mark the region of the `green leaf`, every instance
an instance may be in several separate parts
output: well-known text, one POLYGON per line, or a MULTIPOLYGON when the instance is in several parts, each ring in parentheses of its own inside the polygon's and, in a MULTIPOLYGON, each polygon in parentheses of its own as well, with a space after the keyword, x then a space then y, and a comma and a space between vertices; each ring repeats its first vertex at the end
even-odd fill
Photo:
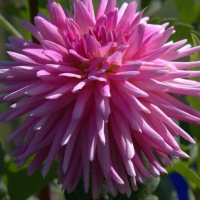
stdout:
POLYGON ((47 0, 37 0, 38 4, 39 7, 46 8, 47 2, 47 0))
POLYGON ((200 5, 198 1, 199 0, 174 0, 175 5, 177 10, 178 10, 179 15, 182 21, 186 23, 193 23, 199 16, 199 11, 200 5))
POLYGON ((151 3, 151 0, 142 0, 141 5, 142 8, 148 7, 151 3))
POLYGON ((0 24, 9 32, 13 35, 19 37, 19 38, 23 38, 22 35, 9 23, 0 13, 0 24))
MULTIPOLYGON (((178 21, 179 19, 180 18, 177 10, 174 5, 174 0, 163 0, 162 6, 157 12, 156 14, 155 12, 155 16, 162 18, 176 18, 178 21)), ((156 0, 155 2, 157 2, 156 0)), ((160 2, 159 0, 158 2, 160 2)))
MULTIPOLYGON (((133 1, 131 0, 125 0, 127 1, 121 0, 117 0, 117 6, 118 8, 125 2, 129 3, 133 1)), ((139 8, 140 6, 140 2, 142 2, 140 0, 136 0, 136 2, 138 6, 139 8), (138 4, 139 4, 139 5, 138 5, 138 4)))
MULTIPOLYGON (((109 193, 105 185, 104 184, 102 192, 98 200, 107 200, 111 199, 116 200, 129 200, 127 199, 134 200, 155 200, 159 199, 155 196, 151 195, 157 187, 159 183, 160 179, 161 178, 151 178, 153 179, 145 180, 147 181, 143 184, 138 183, 138 191, 134 192, 133 190, 131 197, 129 199, 126 194, 118 194, 117 197, 113 198, 109 193)), ((85 194, 83 185, 83 181, 81 180, 78 185, 75 191, 71 193, 67 193, 67 191, 65 191, 65 196, 66 200, 85 200, 92 199, 92 194, 91 187, 87 194, 85 194)))
MULTIPOLYGON (((152 197, 153 199, 152 200, 156 199, 150 195, 154 192, 158 185, 160 181, 160 178, 151 178, 153 179, 149 179, 143 184, 138 184, 138 190, 136 192, 132 192, 132 194, 130 198, 130 200, 147 200, 147 199, 152 197)), ((125 200, 129 199, 126 195, 122 195, 120 194, 115 198, 113 199, 116 200, 125 200)))
POLYGON ((4 164, 5 152, 2 146, 2 142, 0 140, 0 199, 2 200, 6 200, 8 199, 7 188, 4 182, 3 181, 3 176, 4 164))
POLYGON ((174 171, 178 172, 180 174, 184 177, 189 181, 193 183, 198 187, 200 188, 200 178, 196 173, 196 172, 191 169, 186 165, 183 162, 179 161, 175 163, 174 162, 173 167, 174 171))
POLYGON ((154 195, 159 196, 157 197, 161 200, 176 200, 178 199, 176 191, 175 191, 171 181, 169 177, 170 176, 164 175, 162 175, 161 180, 159 184, 154 193, 154 195))
POLYGON ((20 6, 13 4, 15 3, 9 3, 11 4, 7 4, 7 5, 2 7, 1 9, 5 12, 11 14, 9 15, 13 15, 24 19, 29 19, 29 16, 27 11, 26 6, 20 6))
POLYGON ((146 200, 158 200, 158 197, 154 195, 149 195, 151 196, 148 196, 146 200))
POLYGON ((2 144, 0 140, 0 179, 1 181, 1 176, 3 172, 4 166, 4 159, 5 153, 2 147, 2 144))
POLYGON ((4 171, 5 177, 6 175, 8 191, 9 195, 12 200, 24 200, 31 195, 36 192, 42 189, 43 188, 54 179, 57 177, 56 171, 57 169, 57 165, 55 162, 52 166, 47 176, 43 179, 41 173, 40 174, 41 168, 41 167, 31 176, 27 176, 27 169, 17 169, 16 164, 10 163, 9 163, 4 171))
POLYGON ((86 194, 84 190, 83 181, 81 180, 78 185, 75 191, 71 193, 67 193, 66 189, 64 194, 66 199, 67 200, 83 200, 92 199, 92 197, 91 190, 88 190, 90 191, 86 194))
MULTIPOLYGON (((200 109, 199 98, 191 96, 188 96, 187 99, 190 104, 191 107, 196 110, 200 111, 200 109)), ((199 142, 200 140, 200 136, 199 131, 200 133, 200 127, 196 125, 192 124, 190 124, 191 130, 192 132, 198 140, 199 142)), ((194 54, 190 56, 190 60, 193 61, 199 61, 200 59, 200 51, 196 52, 194 54)), ((200 45, 200 41, 196 35, 192 34, 192 38, 194 46, 196 46, 200 45)), ((200 80, 199 76, 198 78, 192 78, 192 80, 199 81, 200 81, 200 80)), ((197 68, 189 69, 192 70, 200 70, 200 67, 195 67, 197 68)))
POLYGON ((93 6, 96 14, 98 7, 98 6, 100 2, 100 0, 95 0, 94 2, 93 0, 93 6))
MULTIPOLYGON (((190 61, 199 61, 200 59, 200 51, 196 52, 192 55, 191 55, 190 59, 192 60, 190 61)), ((195 34, 191 34, 194 46, 199 46, 200 45, 200 41, 196 35, 195 34)), ((196 68, 193 69, 196 70, 196 68)), ((199 67, 198 69, 200 69, 199 67)))
POLYGON ((132 197, 131 198, 131 199, 136 200, 143 200, 149 197, 149 195, 153 193, 157 187, 160 181, 160 180, 159 176, 158 178, 153 178, 146 181, 145 184, 140 184, 138 188, 138 191, 133 193, 132 197))
MULTIPOLYGON (((57 3, 61 4, 61 5, 63 9, 68 9, 72 14, 73 6, 72 1, 68 0, 56 0, 57 3)), ((38 0, 39 11, 40 9, 42 10, 46 9, 47 2, 47 0, 38 0)), ((46 14, 48 12, 47 9, 45 13, 46 14)), ((94 4, 96 2, 95 0, 94 4)))
MULTIPOLYGON (((72 14, 73 8, 73 6, 72 1, 60 0, 56 1, 61 4, 64 9, 68 9, 72 14)), ((95 0, 95 1, 96 1, 97 0, 95 0)))
MULTIPOLYGON (((57 3, 61 4, 61 5, 64 10, 67 9, 70 11, 71 14, 73 10, 73 6, 72 1, 66 0, 56 0, 57 3)), ((40 12, 46 14, 50 19, 50 15, 47 9, 46 10, 47 0, 38 0, 39 13, 40 12)))
POLYGON ((184 23, 178 22, 177 22, 174 27, 174 28, 176 31, 176 33, 171 36, 170 39, 171 40, 173 40, 174 42, 184 39, 188 38, 187 39, 189 44, 190 43, 191 45, 192 41, 191 36, 191 31, 195 28, 192 25, 184 23))
MULTIPOLYGON (((199 98, 191 96, 188 96, 187 99, 189 102, 190 103, 190 107, 196 110, 200 111, 199 98)), ((190 128, 192 133, 196 138, 199 142, 200 140, 200 133, 199 135, 200 131, 200 126, 198 126, 194 124, 190 124, 190 128)))
MULTIPOLYGON (((174 42, 179 41, 185 39, 187 39, 187 42, 190 44, 192 44, 193 41, 191 37, 191 33, 197 33, 194 31, 194 27, 192 25, 180 22, 179 21, 178 23, 176 18, 161 18, 157 17, 149 20, 149 23, 156 24, 160 24, 169 23, 168 27, 174 26, 176 33, 171 35, 171 37, 167 40, 169 41, 173 40, 174 42)), ((200 35, 198 32, 197 34, 200 36, 200 35)))
POLYGON ((3 181, 4 180, 0 180, 0 199, 3 200, 10 200, 8 193, 7 187, 6 186, 3 181))
MULTIPOLYGON (((68 193, 65 189, 64 195, 66 199, 67 200, 85 200, 92 199, 92 191, 90 186, 88 193, 86 194, 84 190, 84 186, 82 178, 79 182, 78 187, 77 185, 76 190, 71 193, 68 193)), ((103 187, 100 197, 99 196, 98 200, 106 200, 113 199, 115 198, 111 197, 109 193, 105 184, 104 183, 103 187)))
POLYGON ((188 145, 190 153, 189 151, 190 160, 189 158, 189 164, 190 166, 194 164, 196 164, 196 163, 198 159, 198 144, 196 143, 197 144, 192 144, 188 145))
MULTIPOLYGON (((192 131, 195 136, 197 140, 198 149, 197 158, 197 174, 200 176, 200 144, 200 127, 196 125, 192 124, 190 124, 191 131, 192 131)), ((190 104, 190 106, 194 109, 198 111, 200 111, 199 98, 191 96, 187 97, 187 99, 190 104)), ((190 56, 190 60, 193 61, 199 61, 200 59, 200 51, 194 53, 194 54, 190 56)), ((192 38, 194 46, 196 46, 200 45, 200 41, 196 35, 192 34, 192 38)), ((192 78, 192 80, 199 81, 200 81, 200 77, 196 78, 192 78)), ((197 68, 189 69, 192 70, 200 70, 200 67, 195 67, 197 68)))

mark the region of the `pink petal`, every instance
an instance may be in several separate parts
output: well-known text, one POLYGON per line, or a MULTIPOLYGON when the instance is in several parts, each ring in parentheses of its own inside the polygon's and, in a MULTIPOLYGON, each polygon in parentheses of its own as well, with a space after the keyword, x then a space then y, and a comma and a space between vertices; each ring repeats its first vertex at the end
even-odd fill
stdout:
POLYGON ((65 29, 65 24, 66 16, 60 4, 53 2, 50 7, 50 12, 53 24, 60 28, 61 29, 65 29))
POLYGON ((95 101, 98 112, 99 112, 104 120, 107 121, 109 116, 111 112, 109 101, 108 97, 103 96, 99 93, 100 92, 95 90, 94 92, 95 96, 95 101))
POLYGON ((97 145, 97 150, 99 162, 101 167, 102 171, 106 177, 109 175, 111 168, 110 154, 110 150, 108 136, 108 131, 107 124, 105 124, 105 144, 104 144, 98 140, 97 145))
POLYGON ((83 0, 83 2, 85 6, 89 12, 95 22, 95 20, 94 12, 92 0, 83 0))
POLYGON ((93 93, 93 88, 90 86, 89 85, 86 89, 86 86, 84 89, 80 91, 77 99, 76 102, 72 115, 72 119, 75 120, 79 119, 82 115, 84 111, 84 109, 86 105, 87 101, 89 101, 89 100, 91 97, 92 91, 93 93))
POLYGON ((74 8, 74 19, 75 21, 79 26, 83 34, 84 33, 88 33, 88 28, 93 28, 95 24, 94 18, 92 17, 90 13, 85 6, 81 1, 77 1, 76 3, 75 1, 74 8))
POLYGON ((105 13, 105 14, 109 14, 110 12, 114 11, 116 4, 116 0, 109 0, 106 6, 105 13))
POLYGON ((100 1, 97 12, 96 18, 97 20, 104 14, 108 1, 109 0, 100 0, 100 1))
POLYGON ((36 17, 35 19, 35 23, 36 27, 40 32, 41 34, 44 39, 52 41, 61 45, 61 46, 65 46, 64 35, 62 31, 51 23, 40 17, 36 17))

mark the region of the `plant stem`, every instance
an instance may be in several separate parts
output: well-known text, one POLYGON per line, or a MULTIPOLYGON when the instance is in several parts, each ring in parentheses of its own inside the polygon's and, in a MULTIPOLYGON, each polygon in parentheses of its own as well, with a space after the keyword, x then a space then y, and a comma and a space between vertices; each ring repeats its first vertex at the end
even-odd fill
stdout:
POLYGON ((9 23, 0 13, 0 24, 10 33, 15 36, 20 37, 18 38, 23 38, 23 36, 15 29, 11 23, 9 23))
MULTIPOLYGON (((38 13, 38 4, 37 0, 28 0, 29 4, 30 16, 31 23, 34 24, 34 18, 38 13)), ((34 43, 38 43, 38 42, 32 35, 32 40, 34 43)))

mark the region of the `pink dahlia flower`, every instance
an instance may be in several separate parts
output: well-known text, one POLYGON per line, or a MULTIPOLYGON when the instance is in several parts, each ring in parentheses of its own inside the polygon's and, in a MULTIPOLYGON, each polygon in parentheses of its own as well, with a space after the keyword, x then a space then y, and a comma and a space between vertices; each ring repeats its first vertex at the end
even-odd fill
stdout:
POLYGON ((31 174, 45 161, 42 173, 44 177, 58 154, 59 165, 58 170, 59 181, 68 192, 74 191, 81 176, 83 176, 85 192, 89 190, 89 171, 93 172, 91 181, 93 198, 99 197, 104 180, 110 193, 114 196, 119 192, 131 195, 131 184, 133 190, 137 190, 137 181, 143 183, 146 178, 157 177, 161 173, 167 173, 162 164, 172 166, 169 158, 188 157, 180 148, 173 136, 181 136, 194 144, 193 139, 171 119, 176 119, 200 125, 200 113, 177 100, 170 94, 200 96, 200 83, 186 78, 196 77, 200 75, 200 71, 188 71, 184 69, 200 66, 200 62, 184 62, 174 61, 200 50, 200 46, 192 48, 189 44, 184 46, 186 40, 166 42, 174 32, 173 26, 167 29, 168 24, 159 25, 147 24, 148 18, 142 18, 143 12, 136 12, 136 2, 124 3, 119 10, 116 6, 116 0, 101 0, 95 17, 92 0, 74 1, 74 16, 67 15, 58 3, 49 0, 48 7, 51 19, 42 14, 35 17, 35 25, 23 20, 24 25, 38 41, 38 44, 15 37, 9 37, 10 44, 5 45, 11 50, 7 53, 16 61, 12 62, 2 62, 0 82, 8 86, 0 89, 0 93, 8 93, 1 98, 1 102, 18 101, 11 105, 11 109, 0 116, 0 121, 10 121, 25 114, 28 114, 22 125, 8 137, 8 142, 13 140, 18 148, 13 154, 16 163, 20 166, 24 165, 30 156, 35 155, 33 160, 28 169, 28 174, 31 174), (149 162, 148 167, 144 164, 143 157, 149 162))

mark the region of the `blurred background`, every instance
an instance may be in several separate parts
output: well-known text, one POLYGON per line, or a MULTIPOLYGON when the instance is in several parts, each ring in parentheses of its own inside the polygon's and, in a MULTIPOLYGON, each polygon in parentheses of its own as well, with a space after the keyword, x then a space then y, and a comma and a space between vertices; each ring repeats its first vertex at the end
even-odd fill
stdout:
MULTIPOLYGON (((56 182, 55 166, 51 167, 53 168, 47 177, 43 180, 39 170, 31 177, 27 177, 26 170, 28 164, 19 169, 12 162, 12 158, 9 156, 15 148, 12 143, 7 144, 5 141, 7 136, 13 132, 20 124, 23 119, 23 117, 11 123, 1 123, 0 126, 0 182, 0 199, 5 200, 9 199, 14 200, 22 200, 26 199, 31 200, 43 199, 39 197, 42 193, 47 194, 51 188, 51 192, 52 200, 60 200, 64 199, 64 196, 56 182)), ((198 169, 199 163, 199 149, 198 145, 200 130, 198 127, 192 126, 182 122, 177 122, 184 129, 197 139, 197 144, 193 145, 189 144, 183 140, 178 141, 180 144, 182 149, 190 155, 190 159, 180 159, 180 161, 174 163, 174 167, 172 169, 166 168, 170 176, 162 175, 158 186, 154 193, 160 200, 200 200, 200 180, 198 176, 200 174, 198 169)), ((147 8, 143 15, 151 17, 149 23, 160 24, 167 22, 169 22, 169 26, 175 26, 176 33, 169 39, 175 41, 187 39, 189 44, 193 45, 194 37, 192 41, 191 32, 197 36, 195 41, 198 42, 198 38, 200 35, 200 0, 135 0, 138 4, 138 10, 148 7, 147 8)), ((24 19, 31 20, 30 7, 30 3, 37 0, 1 0, 0 5, 0 60, 11 60, 6 53, 5 43, 9 43, 8 36, 12 35, 12 32, 5 23, 4 18, 27 40, 31 40, 31 35, 22 25, 21 20, 24 19)), ((38 11, 47 14, 46 7, 47 0, 38 0, 38 11)), ((56 0, 65 8, 71 9, 71 0, 56 0)), ((2 104, 0 107, 0 113, 2 113, 8 109, 10 105, 6 104, 2 104)), ((188 105, 191 99, 186 99, 185 97, 180 96, 176 97, 188 105)), ((72 194, 69 199, 81 199, 80 192, 79 196, 72 194)), ((118 0, 117 2, 119 7, 125 1, 118 0)), ((98 0, 93 0, 94 5, 96 8, 98 4, 98 0)), ((127 3, 132 1, 126 0, 127 3)), ((122 197, 121 200, 126 198, 122 197)))

